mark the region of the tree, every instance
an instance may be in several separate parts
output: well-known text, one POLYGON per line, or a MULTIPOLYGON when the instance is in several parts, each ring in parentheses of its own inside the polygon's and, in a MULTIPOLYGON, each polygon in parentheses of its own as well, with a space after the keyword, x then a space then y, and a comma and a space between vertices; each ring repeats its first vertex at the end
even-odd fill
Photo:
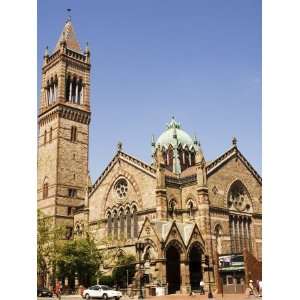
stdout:
POLYGON ((134 256, 132 255, 119 255, 116 262, 115 266, 113 269, 112 276, 113 280, 119 287, 123 288, 127 287, 127 271, 128 273, 128 283, 130 284, 135 274, 135 266, 136 260, 134 256))
MULTIPOLYGON (((47 275, 53 275, 55 271, 56 261, 57 257, 57 253, 59 242, 62 238, 64 236, 65 232, 63 228, 55 225, 52 218, 49 217, 38 209, 37 218, 37 270, 38 286, 45 286, 46 284, 47 275)), ((54 277, 52 276, 51 281, 54 286, 54 277)))
POLYGON ((96 283, 96 279, 100 277, 100 272, 101 256, 99 251, 93 238, 88 235, 84 238, 76 239, 68 241, 65 241, 61 248, 60 247, 57 262, 57 270, 56 274, 58 278, 62 279, 68 277, 68 279, 73 279, 76 275, 80 284, 87 286, 96 283))

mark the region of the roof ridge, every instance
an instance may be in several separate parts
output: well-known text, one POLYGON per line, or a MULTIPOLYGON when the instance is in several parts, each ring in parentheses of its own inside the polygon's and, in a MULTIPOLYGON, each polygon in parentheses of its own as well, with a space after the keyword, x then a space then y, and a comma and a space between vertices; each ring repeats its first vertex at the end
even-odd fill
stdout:
POLYGON ((152 173, 156 173, 156 169, 152 167, 152 166, 137 158, 122 151, 119 151, 120 156, 122 157, 122 156, 129 159, 129 160, 134 162, 138 164, 140 166, 146 169, 152 173))
POLYGON ((251 164, 245 157, 237 147, 238 146, 234 145, 228 150, 214 160, 209 163, 206 167, 207 172, 210 171, 218 166, 229 157, 233 154, 237 153, 237 156, 239 156, 243 162, 250 171, 257 179, 261 184, 262 180, 262 179, 258 172, 257 172, 251 164))
POLYGON ((90 191, 89 196, 93 193, 101 181, 106 175, 108 173, 115 163, 117 159, 117 158, 121 157, 126 158, 130 161, 135 163, 140 167, 144 168, 145 169, 149 172, 154 173, 152 174, 156 173, 156 169, 140 160, 122 151, 118 151, 111 160, 108 164, 106 168, 104 170, 96 180, 94 184, 92 186, 90 191))

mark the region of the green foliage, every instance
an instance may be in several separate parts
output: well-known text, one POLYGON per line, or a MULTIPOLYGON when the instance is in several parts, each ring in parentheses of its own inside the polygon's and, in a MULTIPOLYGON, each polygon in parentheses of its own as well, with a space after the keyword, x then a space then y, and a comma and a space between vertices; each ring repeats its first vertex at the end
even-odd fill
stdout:
POLYGON ((52 219, 48 217, 39 210, 38 209, 37 222, 37 273, 39 282, 38 283, 39 286, 45 286, 46 275, 53 272, 51 271, 55 268, 57 257, 57 251, 59 247, 59 242, 65 233, 62 227, 55 226, 52 219))
POLYGON ((102 275, 99 279, 99 284, 105 285, 112 286, 114 285, 114 281, 112 277, 113 276, 106 275, 102 275))
POLYGON ((127 269, 128 271, 128 281, 129 285, 131 283, 135 273, 135 257, 131 255, 120 255, 119 257, 118 255, 116 266, 113 268, 112 277, 115 284, 122 288, 125 288, 127 284, 127 269))
POLYGON ((96 283, 96 278, 101 276, 99 270, 101 262, 101 256, 94 241, 91 237, 87 236, 86 238, 70 240, 71 241, 65 241, 63 245, 59 251, 59 255, 57 261, 57 274, 58 278, 74 278, 76 275, 80 283, 86 287, 96 283))

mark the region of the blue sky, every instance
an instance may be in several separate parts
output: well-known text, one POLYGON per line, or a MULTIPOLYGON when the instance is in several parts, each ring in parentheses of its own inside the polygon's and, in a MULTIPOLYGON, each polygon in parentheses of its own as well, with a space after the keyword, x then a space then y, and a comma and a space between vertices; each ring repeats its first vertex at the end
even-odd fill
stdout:
POLYGON ((91 96, 92 118, 90 129, 90 171, 93 181, 97 178, 115 153, 117 142, 122 140, 124 151, 146 162, 151 162, 151 135, 159 136, 173 114, 182 126, 191 135, 196 134, 200 140, 206 160, 212 160, 230 147, 232 136, 238 137, 238 147, 260 174, 261 172, 261 0, 192 0, 188 1, 178 0, 151 1, 129 0, 124 1, 108 0, 97 1, 81 0, 39 0, 38 5, 38 96, 40 89, 41 64, 45 46, 53 49, 63 28, 67 15, 66 8, 72 8, 72 22, 82 49, 86 41, 90 43, 92 68, 91 75, 91 96))

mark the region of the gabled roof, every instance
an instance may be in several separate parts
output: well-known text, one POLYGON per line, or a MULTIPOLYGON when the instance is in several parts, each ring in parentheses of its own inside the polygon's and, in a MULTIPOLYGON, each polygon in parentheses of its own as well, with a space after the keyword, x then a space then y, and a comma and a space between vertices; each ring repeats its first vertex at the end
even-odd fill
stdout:
MULTIPOLYGON (((154 226, 151 228, 154 228, 159 239, 165 242, 168 238, 170 234, 171 230, 174 226, 176 227, 185 246, 187 247, 191 238, 192 233, 196 230, 200 231, 196 223, 180 222, 174 220, 170 221, 165 221, 155 220, 154 226)), ((202 242, 203 242, 202 236, 201 238, 202 242)))
POLYGON ((57 51, 59 49, 60 45, 60 43, 64 41, 66 42, 66 46, 67 48, 75 51, 81 53, 81 51, 79 43, 77 40, 75 32, 72 24, 70 19, 68 19, 67 22, 66 22, 62 32, 56 45, 55 51, 57 51))
POLYGON ((121 151, 118 151, 117 153, 109 163, 105 169, 98 178, 92 186, 91 189, 89 196, 91 196, 96 189, 99 185, 104 179, 116 163, 120 160, 122 160, 132 165, 146 173, 151 176, 155 178, 156 176, 156 169, 142 161, 121 151))
POLYGON ((261 177, 250 163, 242 154, 239 150, 235 144, 233 147, 232 147, 227 151, 223 154, 212 161, 206 166, 207 174, 208 176, 213 173, 233 157, 237 157, 243 162, 246 167, 252 174, 257 180, 260 184, 262 183, 262 179, 261 177))

